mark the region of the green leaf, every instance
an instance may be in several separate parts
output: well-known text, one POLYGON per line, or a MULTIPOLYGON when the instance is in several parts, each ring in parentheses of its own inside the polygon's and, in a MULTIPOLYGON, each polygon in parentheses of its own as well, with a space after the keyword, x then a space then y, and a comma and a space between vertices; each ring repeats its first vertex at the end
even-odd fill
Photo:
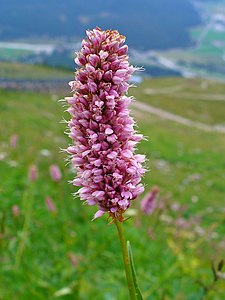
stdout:
POLYGON ((222 271, 222 269, 224 265, 224 260, 223 259, 219 262, 218 266, 217 270, 218 268, 218 271, 222 271))
POLYGON ((135 288, 137 300, 143 300, 143 297, 142 297, 140 289, 138 285, 136 275, 133 259, 132 251, 131 246, 129 241, 127 241, 127 246, 129 258, 132 271, 132 275, 135 288))

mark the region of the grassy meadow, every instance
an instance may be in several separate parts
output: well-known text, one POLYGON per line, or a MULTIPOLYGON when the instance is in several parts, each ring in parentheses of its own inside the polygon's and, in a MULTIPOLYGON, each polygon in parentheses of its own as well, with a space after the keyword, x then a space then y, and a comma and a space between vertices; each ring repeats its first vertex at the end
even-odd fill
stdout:
POLYGON ((212 81, 200 79, 192 79, 188 80, 181 78, 165 78, 164 80, 160 79, 156 79, 152 80, 148 79, 142 82, 138 89, 133 89, 132 92, 136 98, 141 100, 141 101, 180 116, 196 121, 211 125, 225 125, 224 109, 225 103, 225 87, 224 83, 216 83, 212 81))
MULTIPOLYGON (((0 93, 0 179, 0 300, 37 300, 70 299, 87 300, 127 300, 128 296, 124 275, 119 243, 115 226, 109 223, 106 216, 90 222, 97 208, 83 205, 78 198, 72 196, 77 189, 68 183, 74 176, 71 166, 65 163, 66 155, 59 150, 66 147, 70 142, 64 133, 66 125, 60 122, 63 118, 68 119, 65 109, 57 100, 71 93, 65 90, 65 95, 28 92, 9 91, 2 89, 0 93), (50 176, 49 169, 52 164, 58 165, 62 173, 62 179, 55 183, 50 176), (37 166, 38 176, 35 181, 30 181, 28 176, 31 165, 37 166), (46 197, 50 197, 55 206, 52 210, 46 204, 46 197), (13 144, 12 140, 16 135, 17 142, 13 144)), ((131 242, 139 284, 145 300, 198 300, 203 299, 222 300, 225 292, 225 280, 221 278, 217 279, 212 269, 212 264, 217 268, 220 261, 225 258, 225 154, 225 133, 207 132, 170 121, 134 108, 132 112, 137 122, 139 130, 148 138, 139 145, 139 152, 147 155, 148 159, 147 166, 149 170, 144 179, 147 193, 156 184, 160 189, 157 205, 153 213, 147 216, 140 211, 141 198, 136 200, 127 214, 132 217, 124 223, 127 237, 131 242)), ((221 100, 204 100, 205 95, 216 97, 224 95, 224 85, 202 80, 172 79, 147 79, 137 88, 130 91, 137 99, 151 105, 197 121, 212 125, 225 123, 225 102, 221 100), (173 86, 182 86, 177 90, 173 91, 173 86)))
POLYGON ((42 65, 38 65, 24 64, 18 62, 14 62, 0 61, 0 78, 9 79, 24 79, 35 80, 60 79, 67 78, 67 80, 70 75, 71 77, 71 72, 68 71, 63 69, 57 69, 42 65))
POLYGON ((0 49, 0 59, 3 60, 9 60, 14 59, 12 60, 16 61, 20 59, 30 55, 34 53, 33 52, 28 50, 17 49, 1 48, 0 49))

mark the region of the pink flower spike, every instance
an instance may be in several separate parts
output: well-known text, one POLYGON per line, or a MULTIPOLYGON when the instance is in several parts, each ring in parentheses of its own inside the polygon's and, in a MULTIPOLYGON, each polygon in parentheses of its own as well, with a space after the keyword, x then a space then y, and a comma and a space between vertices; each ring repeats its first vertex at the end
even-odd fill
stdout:
POLYGON ((10 147, 12 148, 16 148, 17 147, 18 139, 18 135, 16 134, 14 134, 10 136, 10 147))
POLYGON ((61 180, 62 176, 61 172, 58 166, 56 165, 51 165, 50 168, 50 175, 53 181, 57 182, 61 180))
POLYGON ((156 206, 156 199, 159 192, 159 188, 157 187, 153 187, 151 191, 146 195, 142 201, 141 206, 142 212, 147 215, 148 215, 152 214, 156 206))
POLYGON ((47 196, 45 199, 46 206, 49 212, 54 213, 58 212, 57 211, 56 207, 51 197, 47 196))
POLYGON ((71 161, 76 170, 76 178, 71 182, 81 187, 78 192, 81 200, 90 205, 98 205, 98 210, 93 219, 100 217, 105 213, 122 221, 124 212, 130 207, 132 201, 145 189, 140 182, 145 170, 142 166, 145 159, 144 155, 136 154, 136 144, 143 138, 135 131, 135 122, 129 114, 129 105, 133 99, 126 95, 129 85, 129 81, 135 68, 128 63, 128 46, 123 44, 126 39, 115 30, 109 30, 103 31, 99 28, 87 31, 87 39, 82 41, 82 46, 75 60, 80 67, 75 73, 75 80, 70 83, 74 96, 65 98, 69 106, 67 110, 71 117, 69 124, 69 137, 73 140, 67 151, 71 157, 71 161))
POLYGON ((38 173, 37 166, 35 165, 31 165, 29 169, 29 174, 28 176, 30 181, 32 182, 36 181, 37 177, 38 177, 38 173))
POLYGON ((12 209, 12 213, 15 218, 17 218, 20 214, 20 209, 18 205, 13 205, 12 209))

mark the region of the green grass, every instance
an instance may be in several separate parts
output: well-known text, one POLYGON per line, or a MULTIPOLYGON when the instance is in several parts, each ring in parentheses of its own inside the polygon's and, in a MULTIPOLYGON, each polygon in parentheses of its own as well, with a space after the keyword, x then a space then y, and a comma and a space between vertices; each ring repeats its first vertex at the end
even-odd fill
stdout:
POLYGON ((171 78, 162 80, 160 79, 148 79, 144 80, 139 89, 134 89, 133 93, 137 99, 145 102, 149 104, 175 114, 177 114, 195 121, 199 121, 208 124, 225 124, 225 88, 224 84, 218 83, 211 81, 197 79, 171 78), (223 101, 217 100, 222 99, 223 101))
MULTIPOLYGON (((224 51, 224 47, 225 37, 223 32, 219 32, 214 30, 215 29, 209 29, 202 40, 200 45, 195 49, 194 49, 193 53, 196 54, 200 55, 204 57, 206 55, 214 57, 219 57, 223 56, 224 51), (219 47, 214 44, 214 43, 219 41, 224 45, 219 47)), ((201 28, 196 28, 192 29, 190 33, 192 38, 194 41, 198 42, 199 36, 200 38, 205 29, 200 27, 201 28)))
POLYGON ((198 55, 206 56, 221 57, 223 55, 224 51, 224 49, 218 48, 213 45, 213 44, 206 42, 208 43, 203 43, 200 47, 196 48, 193 52, 198 55))
MULTIPOLYGON (((90 222, 96 208, 82 205, 79 199, 73 199, 71 194, 76 189, 66 182, 74 177, 69 166, 65 166, 65 155, 59 152, 59 148, 65 148, 69 141, 63 133, 66 125, 59 123, 62 118, 64 109, 50 94, 26 93, 0 90, 1 143, 0 148, 1 155, 5 153, 5 158, 0 161, 0 252, 1 261, 0 276, 0 299, 8 300, 53 299, 63 299, 124 300, 128 299, 122 266, 122 260, 114 224, 108 225, 106 217, 90 222), (22 229, 26 204, 33 198, 33 204, 29 232, 24 236, 22 229), (59 164, 64 178, 58 183, 52 182, 49 173, 49 166, 54 163, 59 164), (25 237, 26 247, 19 268, 15 269, 15 257, 19 242, 25 237), (39 171, 39 178, 31 184, 27 178, 30 164, 36 164, 39 171), (52 214, 45 208, 45 196, 51 196, 57 208, 57 214, 52 214), (17 148, 13 149, 9 146, 9 137, 13 134, 17 134, 19 138, 17 148), (11 210, 15 204, 21 208, 21 215, 17 218, 13 217, 11 210), (49 156, 43 156, 43 149, 49 150, 49 156), (57 298, 59 291, 68 293, 57 298)), ((139 152, 145 153, 149 159, 148 166, 150 170, 145 177, 146 192, 154 185, 160 186, 160 199, 164 204, 162 211, 156 210, 152 216, 144 216, 140 211, 140 199, 133 204, 135 216, 124 224, 129 239, 132 245, 138 280, 145 299, 196 299, 203 299, 204 290, 203 285, 209 286, 213 281, 211 266, 211 259, 217 262, 224 257, 224 201, 225 135, 205 132, 177 124, 137 110, 133 112, 141 130, 149 139, 140 143, 139 152), (185 207, 177 211, 170 208, 175 202, 185 207), (189 227, 181 227, 177 223, 181 218, 186 221, 189 227), (151 227, 155 238, 151 239, 148 232, 151 227)), ((143 89, 149 84, 155 88, 170 86, 176 79, 161 80, 155 81, 145 81, 135 92, 143 100, 143 89)), ((222 300, 225 290, 225 282, 220 280, 204 299, 222 300)), ((213 92, 220 93, 220 85, 214 85, 213 92)), ((213 110, 207 105, 212 119, 216 118, 213 110)), ((184 83, 179 78, 177 84, 184 83)), ((183 105, 184 112, 187 106, 183 105)))
POLYGON ((33 54, 33 51, 19 49, 1 48, 0 49, 0 59, 3 60, 10 60, 14 61, 25 57, 33 54))
POLYGON ((206 38, 207 38, 207 41, 211 41, 212 42, 216 40, 225 42, 225 37, 223 32, 218 32, 213 30, 209 30, 211 31, 208 31, 206 38))
POLYGON ((14 63, 8 62, 0 62, 0 78, 19 79, 50 79, 67 78, 72 75, 71 72, 64 70, 49 67, 40 65, 35 65, 18 63, 12 62, 14 63))

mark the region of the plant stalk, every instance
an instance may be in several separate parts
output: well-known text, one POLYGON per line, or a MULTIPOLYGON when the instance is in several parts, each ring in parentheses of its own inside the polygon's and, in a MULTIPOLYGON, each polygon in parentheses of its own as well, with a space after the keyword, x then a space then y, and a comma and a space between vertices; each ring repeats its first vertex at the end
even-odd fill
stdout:
POLYGON ((127 242, 125 238, 124 232, 122 224, 123 223, 116 219, 114 219, 114 222, 117 228, 119 238, 121 246, 123 258, 124 266, 128 288, 131 300, 137 300, 135 287, 133 279, 131 266, 129 257, 128 252, 127 246, 127 242))
POLYGON ((15 266, 17 270, 19 266, 20 265, 21 259, 23 255, 28 239, 29 230, 31 218, 31 213, 33 202, 33 195, 31 195, 29 199, 28 195, 29 197, 29 191, 25 191, 24 195, 23 196, 23 206, 25 215, 24 217, 24 221, 21 233, 21 235, 16 253, 15 262, 15 266))

